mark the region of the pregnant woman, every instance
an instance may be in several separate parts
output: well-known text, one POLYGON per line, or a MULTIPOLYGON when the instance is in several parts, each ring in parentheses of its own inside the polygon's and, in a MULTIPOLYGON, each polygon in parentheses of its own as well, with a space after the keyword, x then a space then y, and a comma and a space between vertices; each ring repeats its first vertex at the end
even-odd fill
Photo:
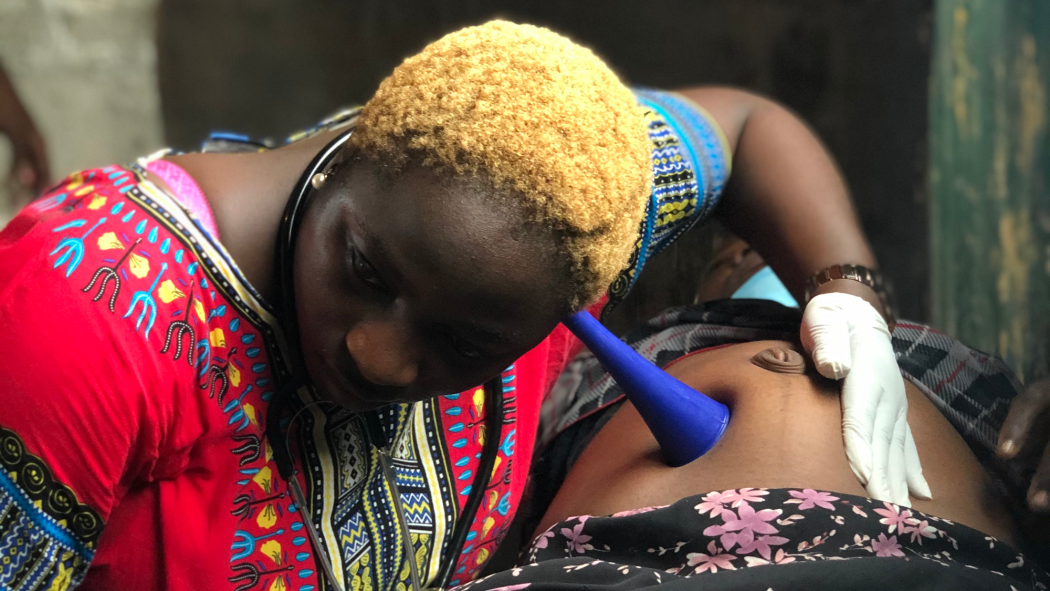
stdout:
POLYGON ((549 442, 538 463, 531 512, 541 519, 520 567, 493 575, 470 589, 634 588, 706 589, 1046 589, 1048 574, 1015 549, 1026 542, 1012 511, 1024 497, 1025 485, 992 468, 996 434, 1016 393, 1016 383, 1001 363, 923 326, 902 322, 894 335, 894 348, 907 385, 908 416, 928 482, 939 494, 932 500, 911 499, 912 508, 869 498, 849 469, 841 435, 840 385, 816 374, 795 338, 801 313, 768 301, 728 299, 665 312, 628 339, 634 348, 683 382, 729 406, 732 418, 721 440, 710 452, 686 466, 669 469, 647 425, 592 356, 582 355, 567 369, 547 406, 549 442))

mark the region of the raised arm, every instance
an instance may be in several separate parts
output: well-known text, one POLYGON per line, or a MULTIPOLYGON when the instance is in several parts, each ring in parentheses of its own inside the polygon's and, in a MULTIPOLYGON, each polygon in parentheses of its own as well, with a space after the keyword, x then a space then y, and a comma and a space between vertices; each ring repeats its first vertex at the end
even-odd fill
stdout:
MULTIPOLYGON (((728 229, 745 240, 763 256, 795 297, 801 302, 806 281, 815 273, 836 264, 857 264, 876 269, 877 262, 865 238, 842 175, 820 140, 806 124, 782 105, 746 91, 722 87, 700 87, 678 91, 703 107, 721 127, 732 154, 733 171, 715 215, 728 229)), ((823 286, 816 293, 840 291, 861 297, 885 316, 887 312, 875 291, 855 281, 835 280, 823 286)))

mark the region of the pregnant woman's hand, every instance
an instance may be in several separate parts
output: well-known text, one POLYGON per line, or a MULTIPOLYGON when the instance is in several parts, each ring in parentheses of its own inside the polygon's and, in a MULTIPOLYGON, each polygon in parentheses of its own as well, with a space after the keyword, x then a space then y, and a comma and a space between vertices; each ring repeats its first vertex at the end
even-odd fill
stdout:
POLYGON ((1035 512, 1050 513, 1050 423, 1048 416, 1050 409, 1050 378, 1034 382, 1013 400, 1000 432, 997 452, 999 456, 1020 463, 1023 468, 1034 471, 1027 497, 1029 508, 1035 512))
POLYGON ((819 373, 831 379, 842 380, 843 437, 850 466, 871 497, 909 506, 909 491, 915 498, 930 499, 932 494, 922 474, 922 468, 907 419, 907 401, 903 380, 896 362, 886 321, 868 302, 858 296, 842 293, 826 293, 813 297, 806 308, 801 331, 802 344, 812 358, 819 373))

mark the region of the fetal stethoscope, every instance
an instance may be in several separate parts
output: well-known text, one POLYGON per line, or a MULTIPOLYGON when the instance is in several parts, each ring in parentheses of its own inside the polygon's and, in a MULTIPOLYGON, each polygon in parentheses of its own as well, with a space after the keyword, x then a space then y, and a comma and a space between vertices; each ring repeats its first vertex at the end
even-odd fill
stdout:
MULTIPOLYGON (((579 311, 563 322, 590 350, 635 406, 656 438, 669 466, 679 466, 689 463, 710 450, 723 434, 730 418, 727 408, 664 372, 613 335, 586 311, 579 311)), ((331 164, 354 132, 352 128, 341 133, 316 155, 301 176, 290 196, 278 231, 275 260, 279 285, 281 323, 288 345, 293 376, 285 382, 278 392, 274 405, 290 404, 298 390, 308 383, 301 354, 296 316, 293 269, 296 239, 317 177, 331 164)), ((298 479, 288 439, 285 435, 299 416, 311 406, 330 403, 319 401, 303 406, 285 424, 277 407, 267 413, 266 431, 280 476, 287 482, 323 574, 337 591, 344 589, 336 575, 329 555, 315 526, 298 479)), ((413 591, 422 589, 415 552, 391 460, 390 445, 375 413, 359 413, 355 418, 377 452, 384 478, 391 490, 398 526, 401 533, 413 591)), ((439 588, 447 586, 453 574, 458 550, 465 544, 471 522, 463 520, 453 533, 447 560, 442 562, 435 580, 439 588)), ((476 479, 492 472, 502 419, 491 424, 488 443, 483 451, 476 479)), ((490 406, 486 416, 499 418, 502 413, 502 384, 498 375, 483 386, 490 406)), ((472 515, 480 502, 485 486, 473 488, 462 515, 472 515)), ((406 424, 412 425, 414 405, 410 409, 406 424)))

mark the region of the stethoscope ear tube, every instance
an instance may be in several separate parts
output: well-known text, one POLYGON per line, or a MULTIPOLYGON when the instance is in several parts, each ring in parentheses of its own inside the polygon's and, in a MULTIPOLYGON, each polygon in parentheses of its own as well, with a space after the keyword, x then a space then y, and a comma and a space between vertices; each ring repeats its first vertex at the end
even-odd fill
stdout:
MULTIPOLYGON (((315 554, 316 561, 331 585, 337 591, 343 591, 343 587, 336 576, 329 556, 323 550, 323 545, 312 519, 304 494, 297 480, 288 440, 281 431, 281 405, 287 403, 302 384, 297 379, 285 384, 278 392, 278 396, 268 411, 266 421, 266 433, 278 472, 287 485, 300 516, 315 554)), ((288 422, 287 427, 291 429, 291 424, 298 415, 297 413, 288 422)))
MULTIPOLYGON (((303 492, 297 480, 289 443, 283 430, 291 427, 294 417, 287 424, 282 426, 280 405, 287 404, 308 381, 300 347, 295 300, 294 267, 295 246, 301 224, 308 207, 313 187, 311 182, 315 175, 325 170, 339 153, 353 133, 352 127, 334 139, 315 156, 294 187, 287 204, 279 228, 276 244, 275 263, 278 288, 277 311, 288 347, 291 378, 281 386, 266 418, 266 433, 280 477, 287 482, 308 533, 315 555, 331 585, 338 590, 343 589, 335 576, 332 564, 313 523, 303 492)), ((493 470, 501 436, 503 416, 501 377, 497 377, 484 385, 488 405, 487 420, 488 440, 483 448, 479 468, 462 514, 469 515, 475 514, 484 497, 485 485, 493 470)), ((378 447, 384 466, 385 478, 391 485, 399 513, 397 517, 406 545, 406 559, 412 562, 411 583, 416 590, 421 584, 409 533, 397 492, 396 477, 390 474, 388 443, 374 416, 361 416, 371 443, 378 447)), ((470 530, 471 521, 461 520, 452 535, 435 581, 442 587, 447 586, 454 575, 453 571, 470 530)))
POLYGON ((297 480, 288 442, 281 430, 281 414, 279 406, 288 402, 305 382, 305 367, 301 353, 295 302, 294 267, 295 242, 308 204, 311 191, 311 179, 330 164, 353 133, 352 128, 329 142, 310 162, 293 189, 286 206, 278 231, 275 249, 275 265, 279 291, 277 300, 278 316, 288 348, 291 378, 282 385, 266 417, 266 432, 279 474, 287 484, 300 513, 301 519, 307 531, 315 556, 331 586, 339 591, 343 588, 334 573, 330 559, 326 554, 309 512, 303 492, 297 480))
POLYGON ((295 300, 294 265, 295 245, 303 218, 308 207, 312 188, 311 179, 326 168, 339 153, 355 130, 351 128, 338 136, 324 147, 311 161, 294 187, 286 206, 279 228, 276 242, 275 263, 279 290, 277 303, 278 314, 289 350, 293 358, 291 370, 294 376, 306 370, 302 364, 295 300))

